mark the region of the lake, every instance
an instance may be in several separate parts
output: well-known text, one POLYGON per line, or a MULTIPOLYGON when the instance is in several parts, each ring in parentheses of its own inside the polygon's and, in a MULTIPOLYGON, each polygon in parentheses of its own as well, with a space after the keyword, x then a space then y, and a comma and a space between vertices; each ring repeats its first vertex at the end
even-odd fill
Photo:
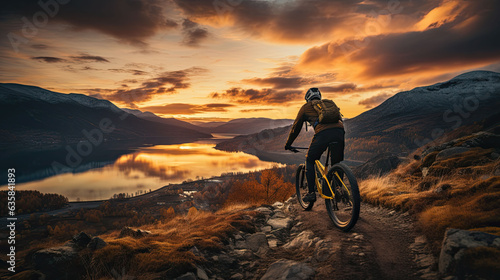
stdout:
MULTIPOLYGON (((40 159, 24 161, 24 165, 20 164, 14 165, 18 174, 18 182, 15 190, 37 190, 43 193, 56 193, 64 195, 71 201, 80 201, 107 199, 118 193, 138 194, 142 192, 160 188, 171 183, 179 183, 191 179, 208 178, 230 172, 246 172, 270 168, 277 163, 262 161, 255 156, 243 153, 230 153, 214 149, 217 140, 210 140, 172 145, 159 145, 137 148, 116 154, 110 157, 89 160, 65 173, 54 174, 50 165, 43 168, 31 168, 27 163, 40 161, 40 159), (24 168, 31 172, 23 172, 24 168)), ((0 189, 5 190, 7 185, 3 185, 0 189)), ((39 156, 39 158, 45 159, 47 157, 39 156)))

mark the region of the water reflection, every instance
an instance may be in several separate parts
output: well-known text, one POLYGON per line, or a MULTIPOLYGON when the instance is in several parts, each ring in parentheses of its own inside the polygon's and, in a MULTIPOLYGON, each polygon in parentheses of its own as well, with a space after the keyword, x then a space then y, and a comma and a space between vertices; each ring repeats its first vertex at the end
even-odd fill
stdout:
MULTIPOLYGON (((124 193, 135 194, 140 191, 154 190, 170 183, 179 183, 188 179, 207 178, 229 172, 245 172, 272 167, 275 163, 261 161, 257 157, 242 153, 229 153, 213 149, 214 143, 206 141, 204 142, 190 143, 175 145, 162 145, 140 148, 121 155, 112 161, 107 160, 106 165, 89 165, 97 167, 78 172, 72 172, 61 174, 35 181, 20 183, 15 187, 19 190, 34 189, 42 192, 59 193, 65 195, 72 201, 79 199, 84 200, 106 199, 117 193, 124 193)), ((6 185, 0 188, 5 189, 6 185)))

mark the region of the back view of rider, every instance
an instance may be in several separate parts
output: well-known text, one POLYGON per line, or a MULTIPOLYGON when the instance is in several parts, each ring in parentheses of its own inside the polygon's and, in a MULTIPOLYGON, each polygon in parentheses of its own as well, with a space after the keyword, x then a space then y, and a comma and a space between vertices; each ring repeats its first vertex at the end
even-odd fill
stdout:
MULTIPOLYGON (((319 113, 317 108, 315 108, 321 99, 321 94, 318 88, 310 88, 305 95, 305 100, 308 102, 302 106, 298 113, 288 137, 285 147, 286 150, 290 149, 291 145, 299 134, 305 121, 309 122, 313 126, 315 133, 310 145, 306 158, 306 176, 309 192, 308 194, 304 196, 303 201, 308 202, 312 202, 316 201, 315 184, 315 171, 314 169, 315 161, 320 159, 321 156, 331 142, 337 142, 336 148, 333 152, 334 164, 343 160, 344 146, 344 135, 345 135, 343 123, 340 117, 336 120, 328 122, 324 121, 320 122, 319 113)), ((333 103, 333 101, 325 100, 325 102, 333 103)))

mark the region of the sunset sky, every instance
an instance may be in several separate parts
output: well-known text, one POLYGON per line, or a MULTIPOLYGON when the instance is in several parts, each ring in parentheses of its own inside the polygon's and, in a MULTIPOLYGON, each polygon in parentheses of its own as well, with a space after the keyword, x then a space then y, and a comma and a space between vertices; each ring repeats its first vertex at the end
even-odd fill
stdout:
POLYGON ((41 7, 37 1, 3 1, 0 16, 2 36, 0 40, 0 82, 18 83, 37 86, 64 93, 81 93, 109 100, 119 106, 154 112, 159 115, 187 120, 224 120, 247 117, 294 118, 307 88, 314 86, 322 90, 324 97, 332 99, 338 104, 345 117, 353 117, 383 101, 398 92, 446 80, 461 73, 478 69, 500 71, 500 0, 455 1, 412 0, 408 1, 306 0, 127 0, 41 0, 48 5, 41 7))

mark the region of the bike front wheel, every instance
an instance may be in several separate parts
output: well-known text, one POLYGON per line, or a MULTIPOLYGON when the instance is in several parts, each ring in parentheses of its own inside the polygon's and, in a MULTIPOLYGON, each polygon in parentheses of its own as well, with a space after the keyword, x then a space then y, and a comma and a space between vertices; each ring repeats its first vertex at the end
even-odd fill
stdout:
POLYGON ((305 164, 300 164, 296 172, 296 191, 297 199, 300 205, 303 209, 307 211, 311 210, 314 204, 314 202, 305 202, 301 199, 308 193, 308 189, 305 171, 305 164))
POLYGON ((325 199, 326 208, 329 216, 336 227, 346 232, 353 228, 359 218, 360 206, 360 200, 361 202, 357 181, 349 167, 341 163, 339 163, 332 166, 327 175, 327 177, 331 185, 333 191, 335 195, 333 199, 325 199))

